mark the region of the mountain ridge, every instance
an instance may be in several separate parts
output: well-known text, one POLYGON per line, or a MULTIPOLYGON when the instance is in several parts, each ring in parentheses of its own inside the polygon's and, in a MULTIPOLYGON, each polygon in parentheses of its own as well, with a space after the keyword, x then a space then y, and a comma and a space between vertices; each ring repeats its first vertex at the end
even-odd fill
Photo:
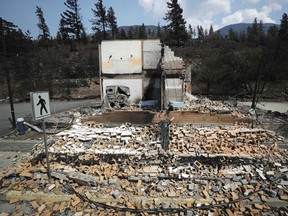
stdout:
MULTIPOLYGON (((217 30, 215 30, 215 32, 219 32, 221 36, 229 35, 228 34, 230 29, 232 29, 234 31, 239 33, 247 30, 248 27, 252 27, 253 24, 251 23, 234 23, 236 24, 231 24, 223 27, 217 30)), ((263 23, 263 30, 266 35, 268 31, 271 26, 275 26, 278 28, 279 28, 279 24, 271 23, 263 23)), ((124 29, 125 32, 128 33, 130 27, 137 28, 141 27, 141 25, 133 25, 129 26, 119 26, 118 29, 120 33, 121 29, 124 29)), ((150 30, 151 31, 157 31, 158 26, 154 25, 145 25, 146 31, 150 30)), ((162 26, 161 29, 163 28, 162 26)))
MULTIPOLYGON (((249 23, 238 23, 234 24, 231 24, 223 27, 216 31, 217 32, 218 32, 223 36, 228 35, 230 29, 231 29, 235 32, 237 32, 239 33, 247 30, 248 27, 252 27, 253 24, 249 23)), ((266 35, 270 27, 275 26, 278 28, 279 26, 278 24, 272 23, 263 23, 263 30, 266 35)))

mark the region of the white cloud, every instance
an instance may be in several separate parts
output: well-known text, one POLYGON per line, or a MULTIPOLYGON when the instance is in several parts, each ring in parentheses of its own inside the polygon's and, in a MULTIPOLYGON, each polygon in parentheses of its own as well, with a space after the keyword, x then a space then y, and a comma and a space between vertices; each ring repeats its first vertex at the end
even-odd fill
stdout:
POLYGON ((153 16, 158 17, 163 17, 167 10, 167 3, 166 5, 167 0, 138 0, 138 2, 144 9, 146 13, 152 13, 153 16))
POLYGON ((269 14, 268 15, 272 12, 272 8, 265 5, 265 6, 262 7, 261 12, 265 14, 269 14))
POLYGON ((195 14, 194 13, 198 15, 198 14, 202 16, 210 17, 214 16, 218 14, 222 14, 222 13, 226 14, 231 12, 231 0, 220 0, 222 1, 216 0, 203 0, 198 3, 193 4, 193 8, 192 6, 190 7, 195 9, 190 12, 193 14, 195 14))
POLYGON ((255 17, 258 21, 262 20, 265 23, 275 23, 275 22, 270 16, 269 18, 269 14, 271 11, 270 9, 264 6, 260 12, 255 9, 249 9, 239 10, 230 15, 223 18, 222 21, 222 26, 238 23, 252 23, 255 17))
POLYGON ((249 3, 255 4, 260 2, 260 0, 245 0, 249 3))
MULTIPOLYGON (((187 10, 184 9, 185 18, 187 22, 187 24, 191 24, 193 28, 197 26, 197 25, 201 26, 205 29, 209 29, 212 24, 214 29, 218 29, 219 25, 215 23, 215 18, 224 14, 228 14, 231 13, 231 2, 232 0, 204 0, 200 1, 196 1, 198 2, 191 5, 190 3, 190 8, 187 7, 187 10)), ((188 6, 188 1, 186 3, 188 6)))
POLYGON ((282 5, 281 5, 275 1, 275 2, 272 1, 268 3, 267 6, 268 7, 272 9, 270 10, 277 11, 278 11, 282 9, 282 5))

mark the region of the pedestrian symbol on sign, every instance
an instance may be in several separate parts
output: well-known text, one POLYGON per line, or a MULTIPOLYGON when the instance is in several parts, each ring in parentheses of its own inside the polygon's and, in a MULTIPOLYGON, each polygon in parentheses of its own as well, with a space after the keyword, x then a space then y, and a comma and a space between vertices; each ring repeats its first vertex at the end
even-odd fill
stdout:
POLYGON ((50 116, 49 93, 50 92, 31 92, 30 94, 31 104, 32 102, 33 119, 35 120, 39 120, 50 116))
POLYGON ((42 98, 41 97, 39 94, 39 103, 38 101, 37 106, 40 105, 41 105, 40 108, 40 116, 41 114, 42 116, 43 108, 47 114, 48 112, 46 108, 46 101, 42 98))

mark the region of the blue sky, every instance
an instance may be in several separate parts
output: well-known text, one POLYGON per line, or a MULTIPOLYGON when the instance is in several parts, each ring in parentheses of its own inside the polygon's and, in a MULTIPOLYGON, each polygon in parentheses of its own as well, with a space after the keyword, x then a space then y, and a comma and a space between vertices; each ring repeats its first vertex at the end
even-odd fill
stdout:
MULTIPOLYGON (((265 23, 275 23, 279 24, 282 17, 283 13, 288 13, 288 0, 178 0, 183 10, 183 15, 188 25, 190 23, 194 29, 198 25, 202 25, 204 29, 209 29, 210 25, 216 30, 227 25, 244 22, 248 23, 252 23, 255 17, 260 21, 261 20, 265 23)), ((12 22, 24 31, 29 30, 35 39, 39 33, 39 29, 37 27, 38 19, 35 13, 37 6, 41 7, 47 24, 50 30, 51 35, 55 36, 59 26, 60 14, 67 9, 64 4, 65 0, 0 0, 0 16, 6 20, 12 22)), ((117 20, 118 26, 128 26, 136 24, 140 25, 143 23, 146 25, 157 25, 159 22, 161 26, 166 24, 163 18, 167 10, 167 0, 103 0, 103 4, 108 8, 111 7, 114 9, 117 20)), ((79 0, 80 10, 82 17, 82 21, 87 33, 92 33, 90 20, 94 17, 91 8, 95 8, 94 4, 99 0, 79 0)))

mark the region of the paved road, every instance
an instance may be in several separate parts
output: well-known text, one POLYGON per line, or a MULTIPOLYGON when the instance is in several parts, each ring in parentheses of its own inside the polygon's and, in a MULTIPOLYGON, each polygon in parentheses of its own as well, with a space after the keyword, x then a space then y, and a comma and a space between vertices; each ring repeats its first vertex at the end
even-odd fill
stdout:
MULTIPOLYGON (((288 102, 259 102, 261 103, 257 103, 257 108, 259 108, 265 110, 277 111, 283 113, 284 113, 288 112, 288 102)), ((238 105, 244 105, 251 106, 251 102, 238 102, 238 105)))
MULTIPOLYGON (((79 107, 88 106, 92 104, 96 100, 78 100, 76 101, 50 101, 50 110, 52 115, 56 113, 79 107)), ((12 119, 11 115, 10 104, 7 102, 0 102, 0 136, 2 136, 8 133, 12 130, 12 126, 8 118, 12 119)), ((25 117, 29 115, 32 115, 32 107, 30 102, 25 102, 21 103, 14 103, 15 118, 25 117)))

